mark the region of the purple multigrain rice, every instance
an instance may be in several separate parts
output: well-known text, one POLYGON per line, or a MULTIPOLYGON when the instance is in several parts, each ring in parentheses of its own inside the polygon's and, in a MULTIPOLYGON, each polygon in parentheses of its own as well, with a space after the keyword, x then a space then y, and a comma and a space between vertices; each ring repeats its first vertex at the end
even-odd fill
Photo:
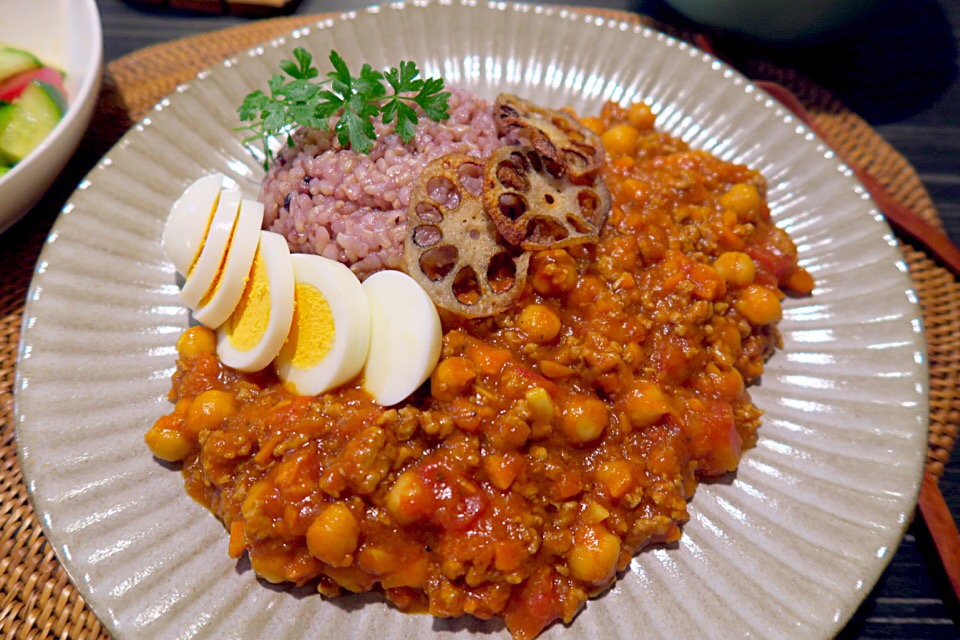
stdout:
POLYGON ((485 158, 506 142, 497 133, 490 103, 464 90, 450 87, 450 118, 440 124, 421 116, 415 138, 405 146, 389 125, 376 124, 378 139, 368 156, 341 147, 332 132, 301 130, 294 135, 295 146, 283 149, 262 184, 260 198, 265 206, 264 228, 285 235, 293 252, 317 254, 346 263, 361 278, 382 268, 397 268, 401 265, 407 206, 413 184, 426 164, 436 158, 452 153, 463 153, 485 158))

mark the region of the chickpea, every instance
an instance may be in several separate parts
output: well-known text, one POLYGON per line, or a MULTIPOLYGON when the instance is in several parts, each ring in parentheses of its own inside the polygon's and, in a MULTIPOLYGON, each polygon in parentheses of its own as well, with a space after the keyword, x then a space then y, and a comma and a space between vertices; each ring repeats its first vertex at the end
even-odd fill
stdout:
POLYGON ((325 571, 326 575, 340 587, 353 593, 362 593, 371 590, 376 582, 374 577, 364 572, 360 567, 352 567, 333 568, 329 568, 325 571))
POLYGON ((575 369, 559 363, 549 360, 540 360, 539 363, 541 373, 548 378, 555 379, 563 378, 571 375, 575 373, 575 369))
POLYGON ((145 435, 145 441, 151 451, 157 458, 170 462, 177 462, 183 460, 189 453, 192 445, 189 439, 178 430, 165 428, 159 423, 153 426, 145 435))
POLYGON ((601 140, 607 152, 610 156, 631 156, 637 151, 640 133, 637 128, 629 124, 621 124, 613 127, 605 132, 601 135, 601 140))
POLYGON ((186 432, 194 437, 198 436, 202 431, 215 429, 221 426, 224 420, 237 412, 236 400, 233 394, 222 390, 207 390, 197 396, 190 406, 186 421, 186 432))
POLYGON ((641 380, 636 382, 623 395, 619 401, 620 405, 630 421, 635 428, 644 428, 654 423, 662 416, 669 412, 671 407, 669 399, 656 383, 641 380))
POLYGON ((200 354, 212 354, 216 352, 216 338, 215 333, 206 327, 198 326, 194 326, 183 332, 178 340, 176 345, 179 358, 184 359, 192 358, 200 354))
POLYGON ((721 213, 721 219, 723 226, 731 229, 735 227, 739 222, 736 212, 726 209, 721 213))
POLYGON ((724 372, 715 378, 715 385, 716 392, 721 398, 733 401, 741 395, 745 386, 741 373, 737 369, 733 368, 724 372))
POLYGON ((596 472, 595 475, 598 481, 602 483, 611 497, 616 498, 620 498, 627 494, 633 487, 635 482, 631 471, 630 463, 624 460, 605 461, 596 472))
POLYGON ((593 306, 596 311, 596 303, 603 294, 609 291, 607 284, 597 276, 591 275, 586 275, 578 281, 575 289, 573 289, 567 299, 568 305, 578 308, 583 308, 593 306))
POLYGON ((534 420, 541 422, 551 422, 555 414, 555 405, 549 393, 542 387, 536 387, 525 392, 525 398, 530 407, 534 420))
POLYGON ((597 585, 605 582, 613 576, 619 559, 621 544, 620 538, 608 530, 601 524, 581 526, 575 531, 573 545, 567 555, 568 564, 573 577, 585 583, 597 585))
POLYGON ((719 203, 724 208, 736 212, 741 219, 752 219, 760 209, 762 203, 759 193, 755 185, 748 183, 739 183, 734 185, 725 193, 719 199, 719 203))
POLYGON ((656 116, 654 115, 650 106, 643 102, 635 102, 628 107, 627 112, 627 118, 630 124, 640 130, 647 130, 653 128, 656 116))
POLYGON ((601 135, 605 130, 602 122, 599 118, 591 116, 580 118, 580 123, 589 130, 598 135, 601 135))
POLYGON ((583 395, 577 395, 569 399, 563 406, 561 421, 561 427, 569 439, 575 443, 580 444, 586 443, 596 439, 602 434, 608 423, 610 417, 606 406, 599 398, 583 395))
POLYGON ((785 286, 796 294, 803 295, 809 295, 813 290, 815 286, 815 281, 808 271, 802 268, 798 268, 792 272, 785 282, 785 286))
POLYGON ((703 394, 731 402, 737 399, 743 391, 744 387, 742 376, 738 370, 734 368, 723 370, 714 363, 710 363, 694 379, 694 387, 703 394))
POLYGON ((608 518, 610 515, 610 511, 600 504, 598 503, 592 503, 584 509, 581 515, 581 520, 587 524, 597 524, 608 518))
POLYGON ((410 524, 420 519, 429 512, 432 507, 432 495, 419 476, 414 471, 406 471, 399 476, 387 494, 385 504, 387 510, 400 524, 410 524))
POLYGON ((632 178, 628 178, 622 182, 621 186, 624 193, 629 199, 637 203, 645 203, 652 191, 651 186, 648 182, 643 181, 632 178))
POLYGON ((756 270, 755 264, 750 256, 742 252, 734 251, 729 251, 720 255, 713 263, 713 267, 720 276, 729 284, 737 286, 746 286, 752 283, 754 279, 756 270))
POLYGON ((413 560, 406 562, 395 570, 388 573, 380 578, 381 586, 385 589, 404 587, 422 588, 426 583, 429 576, 430 563, 429 559, 425 554, 413 560))
POLYGON ((535 343, 542 344, 550 342, 556 338, 562 328, 561 320, 550 307, 540 304, 529 304, 521 311, 517 319, 517 326, 535 343))
POLYGON ((755 325, 761 325, 773 323, 779 321, 782 316, 782 308, 776 293, 769 288, 757 285, 751 285, 744 290, 739 298, 734 303, 735 309, 739 312, 750 322, 755 325))
POLYGON ((357 563, 365 570, 379 576, 395 569, 397 565, 394 555, 387 549, 379 547, 374 547, 366 546, 357 555, 357 563))
POLYGON ((360 530, 359 525, 349 508, 340 503, 335 503, 321 512, 308 528, 306 534, 306 544, 311 555, 334 567, 348 567, 352 565, 354 560, 353 555, 358 546, 360 530))
POLYGON ((288 558, 281 554, 265 553, 259 553, 251 551, 249 557, 251 563, 251 567, 258 577, 262 578, 273 584, 278 584, 289 580, 288 569, 288 558))
POLYGON ((471 360, 457 355, 443 360, 438 364, 431 377, 431 394, 440 401, 452 401, 466 393, 471 387, 477 375, 476 367, 471 360))
POLYGON ((572 290, 576 284, 577 278, 577 269, 576 262, 568 252, 562 249, 554 249, 536 252, 530 261, 531 282, 534 290, 542 296, 555 296, 572 290))

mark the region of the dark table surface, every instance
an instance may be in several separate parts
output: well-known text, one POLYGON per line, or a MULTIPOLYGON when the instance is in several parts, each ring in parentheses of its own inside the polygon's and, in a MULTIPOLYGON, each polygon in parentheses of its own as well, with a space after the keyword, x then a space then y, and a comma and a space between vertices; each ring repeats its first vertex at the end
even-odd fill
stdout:
MULTIPOLYGON (((960 75, 958 71, 958 41, 960 34, 960 0, 881 0, 874 13, 858 25, 858 29, 839 40, 811 46, 775 49, 752 45, 752 54, 763 48, 762 55, 785 66, 795 67, 838 95, 853 111, 857 112, 909 160, 926 186, 954 243, 960 244, 960 75)), ((840 637, 847 638, 960 639, 960 611, 922 524, 914 523, 884 574, 840 637)), ((125 0, 98 0, 103 22, 105 63, 145 46, 185 36, 244 23, 249 19, 170 10, 125 0)), ((640 12, 677 26, 690 26, 658 0, 583 0, 579 4, 640 12)), ((960 447, 956 447, 940 486, 955 519, 960 519, 960 447)), ((302 14, 355 9, 368 3, 351 0, 301 0, 295 11, 302 14)), ((745 47, 735 39, 731 41, 735 49, 745 47)))

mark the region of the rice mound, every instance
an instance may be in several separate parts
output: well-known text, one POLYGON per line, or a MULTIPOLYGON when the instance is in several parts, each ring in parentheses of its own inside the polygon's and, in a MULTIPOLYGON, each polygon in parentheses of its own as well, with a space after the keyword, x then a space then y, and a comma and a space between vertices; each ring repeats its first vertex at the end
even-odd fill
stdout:
POLYGON ((369 155, 342 148, 332 132, 307 129, 298 130, 293 136, 294 146, 282 149, 261 185, 260 200, 265 206, 264 228, 285 235, 292 252, 318 254, 347 264, 362 279, 375 271, 401 266, 407 207, 415 180, 430 161, 451 153, 468 154, 484 159, 508 142, 497 133, 491 103, 465 90, 450 87, 450 118, 440 124, 421 116, 413 141, 405 145, 391 126, 376 122, 377 140, 369 155))

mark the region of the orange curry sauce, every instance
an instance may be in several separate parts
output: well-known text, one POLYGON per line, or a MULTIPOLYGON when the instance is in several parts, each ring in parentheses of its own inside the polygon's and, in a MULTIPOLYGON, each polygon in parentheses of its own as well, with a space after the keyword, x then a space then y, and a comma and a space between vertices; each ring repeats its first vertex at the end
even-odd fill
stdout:
POLYGON ((284 390, 270 371, 241 375, 218 362, 209 330, 190 328, 178 343, 180 357, 170 396, 176 408, 156 422, 145 438, 158 458, 182 461, 187 492, 221 518, 229 532, 229 554, 248 554, 255 573, 271 582, 313 583, 326 596, 380 589, 399 609, 448 616, 502 617, 516 639, 533 638, 555 619, 570 622, 588 598, 605 590, 642 546, 677 541, 697 480, 735 470, 743 450, 753 444, 761 415, 746 391, 778 344, 782 291, 810 294, 813 279, 797 265, 795 245, 770 220, 761 176, 755 171, 722 161, 653 129, 653 116, 644 104, 624 109, 607 104, 600 117, 583 121, 602 136, 609 157, 603 173, 615 201, 599 244, 535 253, 525 291, 517 307, 493 319, 464 321, 445 318, 442 358, 431 380, 402 406, 381 408, 354 383, 319 397, 298 397, 284 390))

